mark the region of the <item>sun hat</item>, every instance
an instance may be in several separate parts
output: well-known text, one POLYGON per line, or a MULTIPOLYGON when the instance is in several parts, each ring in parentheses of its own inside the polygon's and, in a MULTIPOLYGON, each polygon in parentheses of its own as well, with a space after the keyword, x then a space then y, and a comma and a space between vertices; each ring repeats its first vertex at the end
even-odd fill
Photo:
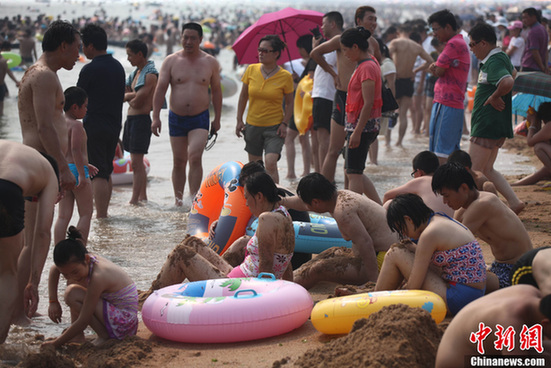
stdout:
POLYGON ((500 26, 507 27, 508 25, 508 23, 505 17, 501 16, 499 16, 494 24, 494 27, 500 26))
POLYGON ((517 20, 510 23, 510 24, 507 28, 510 30, 517 29, 521 29, 523 28, 523 24, 522 22, 517 20))

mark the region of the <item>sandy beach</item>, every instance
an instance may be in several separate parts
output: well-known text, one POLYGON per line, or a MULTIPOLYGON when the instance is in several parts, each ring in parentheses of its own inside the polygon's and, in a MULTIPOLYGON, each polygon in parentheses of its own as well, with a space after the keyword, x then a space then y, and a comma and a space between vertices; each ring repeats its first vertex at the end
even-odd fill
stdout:
MULTIPOLYGON (((286 334, 256 341, 225 344, 189 344, 172 342, 155 337, 141 322, 136 336, 120 342, 110 341, 96 348, 89 342, 82 345, 71 344, 56 352, 52 351, 30 354, 17 367, 155 367, 163 368, 187 366, 192 367, 330 367, 357 366, 361 363, 367 366, 394 367, 432 367, 441 336, 451 318, 447 318, 437 326, 425 312, 407 307, 395 307, 380 312, 358 323, 350 334, 342 336, 331 336, 318 333, 309 320, 300 328, 286 334)), ((550 213, 551 191, 543 188, 543 183, 529 186, 515 187, 515 192, 527 205, 520 216, 536 248, 551 243, 551 218, 550 213)), ((509 152, 522 156, 527 163, 539 167, 537 159, 526 145, 524 137, 516 137, 505 144, 509 152)), ((335 288, 342 285, 325 282, 309 290, 315 302, 335 296, 335 288)), ((16 361, 22 359, 21 353, 13 345, 10 358, 10 347, 5 345, 2 359, 16 361)), ((490 263, 493 259, 489 247, 482 242, 486 262, 490 263)), ((37 334, 32 345, 40 345, 45 336, 37 334)), ((364 289, 356 288, 359 293, 370 289, 368 284, 364 289)), ((508 177, 509 181, 514 181, 519 177, 508 177)))

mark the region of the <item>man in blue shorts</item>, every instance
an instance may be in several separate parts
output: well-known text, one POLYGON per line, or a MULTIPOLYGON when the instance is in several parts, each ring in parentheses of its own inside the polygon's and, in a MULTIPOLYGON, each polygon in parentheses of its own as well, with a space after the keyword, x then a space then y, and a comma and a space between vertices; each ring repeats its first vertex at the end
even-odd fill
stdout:
POLYGON ((199 189, 203 177, 202 157, 209 132, 209 105, 212 99, 215 114, 210 131, 217 132, 220 128, 220 122, 222 103, 222 96, 220 82, 220 66, 216 59, 198 48, 202 41, 203 31, 201 25, 194 23, 185 23, 182 28, 182 41, 183 49, 167 57, 163 63, 160 71, 159 80, 153 98, 153 120, 151 128, 154 135, 159 136, 161 129, 160 111, 163 105, 166 92, 171 85, 169 120, 169 132, 173 155, 173 164, 172 179, 176 206, 182 206, 184 190, 186 182, 186 168, 189 160, 189 172, 188 176, 190 204, 199 189))
POLYGON ((464 98, 467 86, 467 80, 470 62, 470 55, 466 44, 459 31, 455 16, 447 10, 442 10, 431 15, 428 19, 428 23, 432 28, 435 36, 441 43, 445 43, 445 47, 438 57, 437 61, 429 66, 429 72, 438 78, 435 84, 433 104, 430 123, 430 137, 429 150, 437 155, 441 164, 445 163, 449 155, 456 150, 460 149, 460 144, 462 132, 464 115, 464 98))
POLYGON ((123 140, 123 146, 126 151, 130 152, 133 172, 133 192, 129 204, 137 204, 141 201, 147 201, 147 195, 146 191, 147 183, 147 176, 144 163, 144 154, 148 153, 152 131, 150 113, 153 103, 153 96, 157 82, 158 74, 153 61, 148 61, 147 56, 148 47, 143 41, 136 39, 127 43, 126 48, 128 59, 132 65, 138 67, 128 78, 126 84, 125 102, 129 102, 128 116, 124 127, 123 140))
POLYGON ((97 218, 104 218, 108 216, 108 208, 112 191, 111 174, 113 170, 113 161, 122 125, 122 108, 125 91, 125 73, 122 66, 111 54, 107 53, 107 36, 105 30, 95 24, 90 24, 82 29, 82 35, 83 51, 86 57, 92 61, 83 67, 79 75, 77 86, 85 90, 88 96, 88 104, 87 113, 83 120, 83 124, 87 134, 89 162, 99 170, 92 180, 92 187, 97 218))

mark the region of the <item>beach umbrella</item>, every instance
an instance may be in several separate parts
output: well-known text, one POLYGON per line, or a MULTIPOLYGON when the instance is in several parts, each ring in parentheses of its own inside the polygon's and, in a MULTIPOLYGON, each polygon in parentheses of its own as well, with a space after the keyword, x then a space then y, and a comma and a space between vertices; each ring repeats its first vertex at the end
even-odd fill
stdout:
POLYGON ((237 56, 239 64, 250 64, 258 62, 258 54, 257 50, 260 39, 267 35, 276 34, 287 44, 287 48, 282 54, 278 62, 280 64, 292 60, 297 59, 301 57, 296 46, 296 42, 299 37, 303 35, 310 34, 310 29, 321 26, 323 13, 309 10, 299 10, 289 7, 279 11, 262 15, 257 21, 243 32, 234 43, 232 47, 237 56))
POLYGON ((538 109, 540 104, 544 102, 551 102, 551 97, 546 97, 530 94, 522 93, 518 93, 512 97, 512 113, 518 115, 526 117, 527 113, 529 107, 533 107, 536 111, 538 109))
POLYGON ((551 75, 548 75, 542 72, 520 72, 515 79, 513 89, 513 91, 527 93, 529 94, 547 97, 551 97, 551 75))

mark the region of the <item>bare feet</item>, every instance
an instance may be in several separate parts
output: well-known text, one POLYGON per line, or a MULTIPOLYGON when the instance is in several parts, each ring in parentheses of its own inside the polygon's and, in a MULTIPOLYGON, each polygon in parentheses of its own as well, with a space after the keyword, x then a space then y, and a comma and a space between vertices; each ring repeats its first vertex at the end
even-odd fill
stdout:
POLYGON ((510 205, 510 208, 518 215, 525 207, 525 203, 519 200, 519 202, 515 205, 514 206, 510 205))
POLYGON ((288 174, 286 177, 286 179, 292 180, 290 179, 296 179, 296 175, 294 174, 288 174))
POLYGON ((26 327, 30 325, 32 321, 32 320, 22 313, 18 315, 15 315, 12 317, 11 324, 14 324, 22 327, 26 327))

